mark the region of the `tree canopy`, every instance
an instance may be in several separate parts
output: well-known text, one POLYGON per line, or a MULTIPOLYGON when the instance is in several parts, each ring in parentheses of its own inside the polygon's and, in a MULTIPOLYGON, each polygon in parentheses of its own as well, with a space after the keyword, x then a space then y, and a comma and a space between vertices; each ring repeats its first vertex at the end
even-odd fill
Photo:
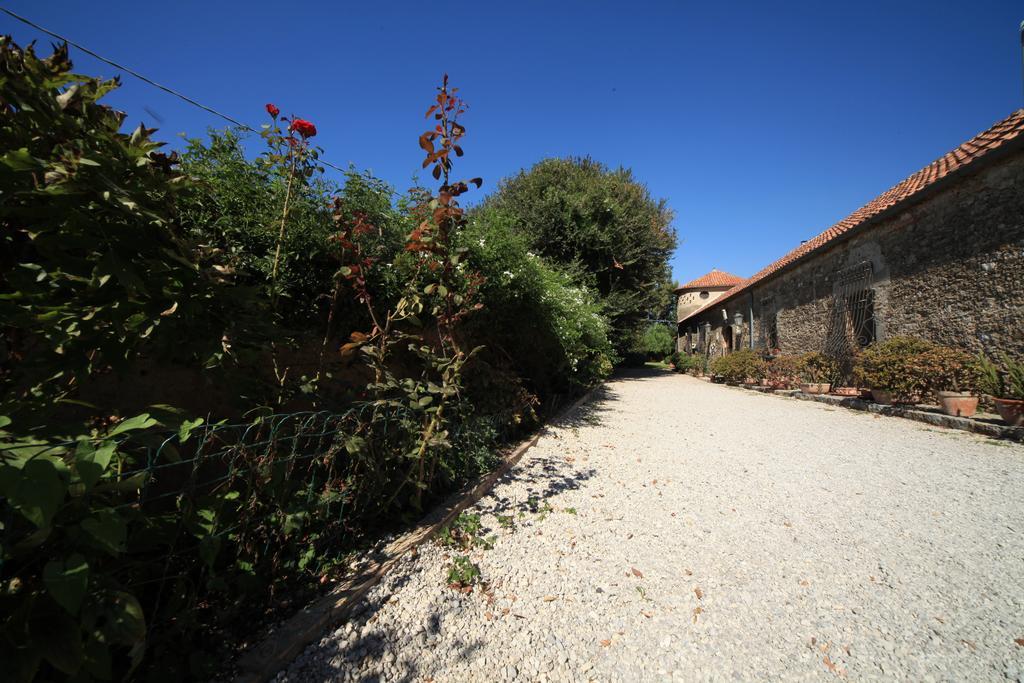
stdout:
POLYGON ((563 265, 580 281, 594 288, 600 296, 612 327, 612 339, 618 351, 626 350, 648 313, 662 309, 664 285, 670 278, 668 259, 676 245, 676 234, 672 226, 673 214, 664 201, 653 198, 647 188, 636 180, 628 168, 611 169, 589 157, 546 159, 510 178, 505 179, 478 211, 498 211, 509 218, 509 224, 528 239, 532 250, 549 260, 563 265))

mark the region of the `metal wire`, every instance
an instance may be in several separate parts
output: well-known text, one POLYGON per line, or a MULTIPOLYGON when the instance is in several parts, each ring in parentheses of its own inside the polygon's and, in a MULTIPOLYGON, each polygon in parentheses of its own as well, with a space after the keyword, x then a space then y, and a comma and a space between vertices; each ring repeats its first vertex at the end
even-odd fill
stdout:
MULTIPOLYGON (((126 66, 105 57, 64 36, 42 26, 4 7, 0 7, 0 11, 17 20, 39 31, 68 44, 89 55, 171 95, 216 116, 221 118, 248 132, 259 133, 259 130, 177 91, 161 84, 126 66)), ((344 173, 348 170, 318 158, 318 163, 344 173)))

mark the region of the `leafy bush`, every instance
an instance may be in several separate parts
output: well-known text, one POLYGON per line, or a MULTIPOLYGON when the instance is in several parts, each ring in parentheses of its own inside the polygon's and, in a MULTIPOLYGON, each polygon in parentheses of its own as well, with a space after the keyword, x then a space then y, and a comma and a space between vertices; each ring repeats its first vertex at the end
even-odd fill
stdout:
POLYGON ((921 371, 928 379, 928 388, 933 391, 950 391, 964 393, 973 393, 977 391, 981 377, 981 369, 976 358, 962 350, 941 346, 937 346, 929 350, 923 351, 919 356, 921 371))
POLYGON ((839 374, 839 367, 835 360, 819 352, 810 352, 799 356, 795 361, 798 379, 804 383, 837 383, 839 374))
POLYGON ((467 250, 467 262, 484 276, 479 295, 488 304, 467 324, 467 332, 472 339, 488 348, 487 354, 495 364, 501 363, 495 354, 508 358, 533 391, 543 396, 573 392, 592 385, 608 376, 615 358, 608 336, 609 327, 600 303, 592 291, 575 283, 568 274, 551 266, 529 250, 527 240, 512 229, 510 217, 494 211, 474 215, 458 237, 459 245, 467 250))
POLYGON ((894 337, 871 346, 861 353, 854 367, 854 375, 859 383, 870 388, 890 392, 896 402, 916 402, 930 390, 932 385, 931 372, 933 368, 924 362, 925 355, 936 350, 936 345, 928 341, 907 337, 894 337))
POLYGON ((662 358, 671 353, 675 343, 674 336, 666 325, 658 323, 654 323, 649 325, 643 332, 641 339, 641 350, 646 353, 648 358, 662 358))
MULTIPOLYGON (((129 136, 118 132, 124 117, 98 102, 115 85, 71 74, 64 47, 44 61, 0 38, 0 72, 4 81, 0 183, 2 225, 3 397, 0 404, 0 588, 0 662, 14 681, 208 677, 219 659, 207 650, 227 618, 241 619, 291 581, 325 581, 334 561, 368 528, 415 512, 487 460, 480 452, 496 438, 497 426, 465 402, 464 369, 479 351, 463 345, 462 322, 479 308, 479 280, 452 239, 464 226, 457 198, 475 183, 450 180, 454 147, 466 129, 455 121, 465 108, 444 82, 433 108, 443 135, 430 130, 420 139, 439 189, 410 197, 405 225, 415 225, 386 265, 374 261, 384 230, 372 225, 365 201, 354 207, 344 193, 376 194, 350 179, 330 210, 331 239, 326 248, 314 247, 324 235, 321 213, 302 209, 306 181, 316 173, 312 123, 294 120, 283 130, 275 112, 265 170, 243 169, 226 142, 213 159, 196 160, 197 182, 186 200, 189 230, 181 229, 175 209, 186 181, 141 127, 129 136), (320 346, 346 361, 361 384, 361 396, 350 411, 269 417, 261 410, 247 423, 195 443, 190 438, 202 421, 175 418, 170 436, 147 413, 122 421, 106 405, 82 406, 89 418, 68 420, 52 404, 73 402, 84 379, 117 371, 119 364, 141 356, 157 361, 162 353, 198 370, 222 363, 249 333, 241 309, 264 315, 270 341, 263 356, 237 357, 238 365, 253 374, 274 374, 278 405, 297 372, 282 352, 286 323, 328 319, 310 335, 317 343, 333 319, 349 343, 320 346), (276 233, 260 224, 267 216, 243 206, 247 192, 231 200, 232 187, 251 182, 278 197, 276 173, 287 180, 276 233), (281 314, 289 297, 309 297, 291 319, 281 314), (303 243, 313 254, 289 253, 303 243)), ((577 311, 574 299, 553 307, 570 315, 577 311)), ((313 364, 317 382, 331 379, 313 364)))
POLYGON ((45 59, 37 58, 31 46, 23 50, 0 35, 0 78, 3 84, 0 124, 0 293, 0 345, 2 349, 0 415, 42 423, 90 377, 124 367, 145 346, 149 354, 203 362, 220 352, 220 334, 198 329, 211 323, 211 286, 192 261, 190 251, 174 221, 173 207, 183 185, 183 177, 173 169, 174 157, 159 152, 160 144, 150 140, 151 130, 140 127, 128 135, 119 131, 125 116, 98 101, 119 84, 72 74, 65 45, 45 59))
POLYGON ((669 279, 668 259, 677 241, 671 225, 672 215, 664 200, 654 200, 646 188, 635 180, 629 170, 621 168, 612 170, 589 158, 570 159, 546 159, 513 177, 503 180, 496 193, 489 196, 479 214, 495 210, 505 214, 510 228, 525 237, 532 251, 554 262, 573 269, 576 279, 597 291, 611 324, 611 339, 616 350, 621 356, 629 351, 634 334, 641 329, 646 314, 665 308, 669 279))
POLYGON ((749 349, 745 349, 712 359, 710 363, 710 371, 728 382, 739 383, 749 380, 759 381, 764 378, 767 364, 758 352, 749 349))
POLYGON ((801 357, 795 356, 778 355, 767 362, 765 373, 765 380, 768 385, 780 389, 787 389, 794 388, 800 379, 802 367, 801 357))
POLYGON ((978 388, 984 393, 996 398, 1019 400, 1024 400, 1024 362, 1018 362, 1003 354, 1001 358, 1001 367, 992 362, 988 357, 981 355, 976 359, 976 365, 979 373, 978 388))

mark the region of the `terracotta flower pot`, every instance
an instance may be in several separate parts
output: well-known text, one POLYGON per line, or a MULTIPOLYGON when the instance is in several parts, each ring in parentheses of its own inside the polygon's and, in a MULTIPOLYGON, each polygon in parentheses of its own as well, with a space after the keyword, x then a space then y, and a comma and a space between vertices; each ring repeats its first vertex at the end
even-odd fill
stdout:
POLYGON ((810 394, 827 394, 831 387, 831 383, 800 383, 800 389, 803 393, 810 394))
POLYGON ((955 392, 951 391, 937 391, 936 396, 943 412, 948 415, 962 417, 972 417, 975 413, 977 409, 979 398, 968 393, 955 392))
POLYGON ((892 405, 893 401, 893 397, 891 392, 877 389, 871 389, 872 400, 877 403, 884 405, 892 405))
POLYGON ((859 397, 861 392, 859 388, 855 387, 837 387, 831 392, 835 395, 847 397, 859 397))
POLYGON ((1024 400, 994 398, 995 407, 998 413, 1005 423, 1010 426, 1024 426, 1024 400))

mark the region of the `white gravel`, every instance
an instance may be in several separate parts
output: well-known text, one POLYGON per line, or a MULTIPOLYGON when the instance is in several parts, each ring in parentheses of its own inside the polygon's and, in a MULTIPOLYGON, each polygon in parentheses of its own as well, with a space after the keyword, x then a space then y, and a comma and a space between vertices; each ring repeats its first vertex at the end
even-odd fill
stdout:
POLYGON ((702 680, 793 680, 860 679, 1024 681, 1024 605, 1024 447, 960 432, 710 384, 680 375, 639 373, 610 382, 594 401, 552 428, 476 508, 497 540, 493 549, 472 551, 488 587, 464 595, 444 585, 451 552, 429 544, 374 588, 359 616, 326 634, 277 677, 281 681, 702 680), (514 529, 500 527, 494 514, 514 515, 514 529))

